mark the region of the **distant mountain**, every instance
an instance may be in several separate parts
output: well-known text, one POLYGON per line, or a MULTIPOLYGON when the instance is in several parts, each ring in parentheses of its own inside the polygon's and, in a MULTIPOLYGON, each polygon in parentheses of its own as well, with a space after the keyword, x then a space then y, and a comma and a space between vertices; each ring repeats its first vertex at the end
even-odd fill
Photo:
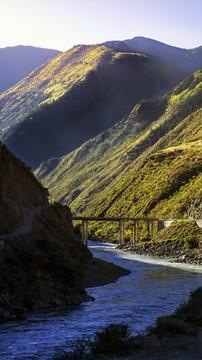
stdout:
POLYGON ((163 61, 168 64, 179 68, 183 70, 188 73, 192 73, 198 70, 202 69, 202 46, 190 50, 179 48, 165 44, 161 42, 143 37, 133 37, 135 38, 122 41, 109 41, 105 43, 108 46, 117 49, 124 49, 127 51, 133 50, 132 51, 147 55, 147 56, 152 57, 160 61, 163 61))
POLYGON ((135 37, 135 38, 124 41, 124 44, 128 46, 131 50, 139 52, 146 55, 151 56, 161 61, 164 61, 169 64, 180 68, 187 72, 192 73, 198 70, 202 69, 202 46, 189 50, 175 47, 173 46, 167 45, 161 42, 154 40, 142 37, 135 37))
MULTIPOLYGON (((181 213, 188 213, 190 208, 197 213, 201 203, 202 195, 202 105, 202 71, 198 71, 183 82, 159 100, 143 101, 136 105, 129 116, 116 124, 110 129, 87 142, 73 152, 61 158, 56 158, 43 163, 36 172, 37 177, 49 188, 54 200, 59 201, 64 204, 70 204, 72 210, 77 214, 96 216, 143 216, 174 217, 181 213)), ((111 230, 107 227, 108 237, 111 230)))
POLYGON ((89 139, 109 128, 115 123, 128 115, 136 103, 143 99, 152 99, 162 95, 170 89, 185 77, 185 72, 143 55, 129 51, 113 49, 103 45, 77 46, 62 54, 37 69, 15 86, 0 96, 0 127, 2 136, 8 147, 24 161, 35 168, 43 161, 55 156, 60 156, 68 153, 89 139))
POLYGON ((46 62, 50 59, 58 55, 60 52, 56 50, 46 49, 36 47, 28 46, 16 46, 14 47, 8 47, 0 49, 0 93, 2 93, 14 85, 28 75, 35 69, 39 66, 46 62))

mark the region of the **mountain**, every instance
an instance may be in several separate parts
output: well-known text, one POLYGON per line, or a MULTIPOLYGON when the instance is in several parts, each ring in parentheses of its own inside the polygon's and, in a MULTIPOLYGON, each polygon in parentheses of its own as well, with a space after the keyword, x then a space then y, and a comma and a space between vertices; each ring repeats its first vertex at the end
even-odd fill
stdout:
POLYGON ((89 139, 109 128, 128 114, 136 103, 143 99, 152 99, 162 95, 170 89, 185 77, 185 72, 143 55, 110 48, 103 45, 94 45, 90 46, 80 45, 71 49, 38 68, 15 86, 0 96, 0 127, 3 140, 11 150, 19 157, 34 168, 49 158, 66 154, 76 148, 89 139))
POLYGON ((0 93, 2 93, 14 85, 28 75, 35 69, 52 58, 58 55, 60 52, 56 50, 46 49, 29 46, 23 46, 19 46, 2 48, 0 50, 0 80, 1 78, 0 87, 0 93))
POLYGON ((192 49, 184 49, 171 46, 155 40, 142 37, 134 37, 133 39, 129 39, 124 41, 117 41, 107 42, 106 44, 115 48, 120 47, 137 52, 141 53, 154 58, 160 61, 163 61, 169 64, 177 67, 189 73, 192 73, 198 70, 202 69, 202 46, 192 49))
MULTIPOLYGON (((164 96, 156 100, 142 101, 136 105, 128 117, 117 123, 113 127, 87 142, 73 152, 61 158, 55 158, 42 164, 36 172, 37 176, 49 190, 54 200, 70 205, 75 214, 81 214, 87 216, 135 216, 175 217, 184 213, 189 213, 191 208, 194 216, 200 211, 196 217, 201 217, 201 207, 202 191, 201 187, 202 175, 202 121, 202 71, 199 71, 189 77, 164 96)), ((109 237, 110 229, 107 223, 107 230, 109 237)))

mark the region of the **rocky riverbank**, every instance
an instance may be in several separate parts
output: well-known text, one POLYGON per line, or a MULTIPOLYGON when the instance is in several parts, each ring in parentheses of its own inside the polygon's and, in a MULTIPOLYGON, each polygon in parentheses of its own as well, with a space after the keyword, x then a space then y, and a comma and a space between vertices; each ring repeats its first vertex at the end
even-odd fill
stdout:
POLYGON ((92 358, 95 360, 159 360, 194 360, 192 359, 200 360, 202 352, 202 330, 200 329, 197 335, 192 336, 180 334, 169 334, 160 336, 158 335, 148 335, 143 337, 139 336, 134 341, 134 345, 136 345, 136 350, 133 355, 129 355, 120 357, 114 356, 106 356, 102 355, 92 358))
POLYGON ((105 261, 97 258, 93 258, 89 266, 88 271, 86 276, 85 285, 86 288, 90 287, 101 286, 114 282, 115 282, 122 276, 124 276, 130 274, 130 271, 114 264, 105 261))
POLYGON ((73 291, 68 295, 64 295, 63 291, 60 292, 55 290, 55 291, 49 289, 47 293, 45 289, 45 291, 38 294, 36 298, 29 299, 30 303, 32 300, 32 308, 26 306, 21 300, 11 296, 5 293, 0 294, 0 323, 4 323, 8 321, 15 321, 22 320, 26 319, 29 312, 44 309, 62 306, 67 306, 78 305, 84 301, 88 301, 95 300, 90 296, 89 296, 85 290, 80 292, 73 291))
MULTIPOLYGON (((29 299, 29 307, 23 304, 22 303, 21 299, 17 299, 17 298, 6 293, 0 294, 0 323, 4 322, 9 321, 21 320, 26 319, 27 311, 48 308, 63 306, 67 306, 78 305, 83 302, 88 301, 94 301, 94 298, 93 298, 87 294, 86 289, 79 292, 72 289, 68 289, 70 294, 64 294, 64 289, 61 288, 61 291, 51 288, 45 289, 35 296, 29 299)), ((89 262, 84 283, 85 288, 105 285, 117 281, 119 277, 127 275, 131 272, 118 266, 96 258, 92 258, 89 262)))
POLYGON ((116 243, 119 249, 133 253, 144 255, 171 259, 171 261, 176 262, 199 265, 202 265, 202 229, 198 226, 196 222, 191 220, 186 221, 176 220, 169 226, 163 229, 156 233, 152 241, 148 239, 140 239, 138 242, 134 243, 130 240, 125 240, 125 244, 120 246, 117 240, 113 239, 109 241, 103 238, 100 238, 95 241, 116 243))
POLYGON ((118 246, 121 250, 142 255, 153 256, 172 259, 171 261, 183 263, 202 265, 202 249, 198 248, 194 249, 187 249, 172 242, 173 241, 169 241, 163 244, 161 243, 151 243, 153 242, 142 244, 135 244, 127 243, 121 246, 118 246))

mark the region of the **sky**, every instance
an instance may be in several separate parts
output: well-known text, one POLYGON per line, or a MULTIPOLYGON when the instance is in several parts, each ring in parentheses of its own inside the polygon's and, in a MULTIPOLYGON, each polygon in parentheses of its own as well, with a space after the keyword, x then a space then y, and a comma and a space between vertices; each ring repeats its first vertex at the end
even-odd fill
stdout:
POLYGON ((142 36, 154 39, 170 45, 189 49, 202 45, 202 23, 201 19, 202 11, 202 0, 5 0, 1 0, 0 5, 0 48, 19 45, 29 45, 46 48, 57 49, 61 51, 65 51, 75 45, 82 44, 96 44, 111 40, 123 40, 132 38, 136 36, 142 36))

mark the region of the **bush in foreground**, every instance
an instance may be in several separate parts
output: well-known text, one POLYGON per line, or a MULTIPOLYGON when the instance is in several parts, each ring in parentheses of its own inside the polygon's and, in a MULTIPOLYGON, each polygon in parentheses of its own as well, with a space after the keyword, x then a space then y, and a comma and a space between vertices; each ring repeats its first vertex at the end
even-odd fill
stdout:
POLYGON ((202 326, 202 287, 199 288, 192 292, 191 293, 189 299, 181 304, 172 315, 158 318, 156 322, 156 327, 155 325, 154 331, 158 333, 162 333, 167 332, 175 334, 183 334, 196 335, 198 330, 198 326, 202 326))
MULTIPOLYGON (((96 356, 100 355, 119 356, 130 354, 134 350, 145 348, 144 335, 140 335, 136 337, 131 336, 128 326, 124 324, 111 324, 103 330, 95 334, 94 340, 89 340, 81 339, 75 342, 71 352, 63 352, 53 357, 52 360, 91 360, 98 359, 96 356)), ((197 335, 198 330, 202 325, 202 287, 200 287, 193 292, 192 291, 188 300, 180 305, 172 315, 161 317, 157 319, 155 327, 150 328, 149 335, 155 333, 166 336, 173 335, 197 335)))
POLYGON ((94 356, 101 354, 106 355, 115 355, 119 356, 129 354, 132 349, 132 338, 129 331, 128 325, 122 324, 111 324, 101 331, 96 333, 94 340, 84 339, 80 339, 75 342, 72 346, 72 352, 63 352, 53 357, 52 360, 87 360, 94 359, 94 356))

